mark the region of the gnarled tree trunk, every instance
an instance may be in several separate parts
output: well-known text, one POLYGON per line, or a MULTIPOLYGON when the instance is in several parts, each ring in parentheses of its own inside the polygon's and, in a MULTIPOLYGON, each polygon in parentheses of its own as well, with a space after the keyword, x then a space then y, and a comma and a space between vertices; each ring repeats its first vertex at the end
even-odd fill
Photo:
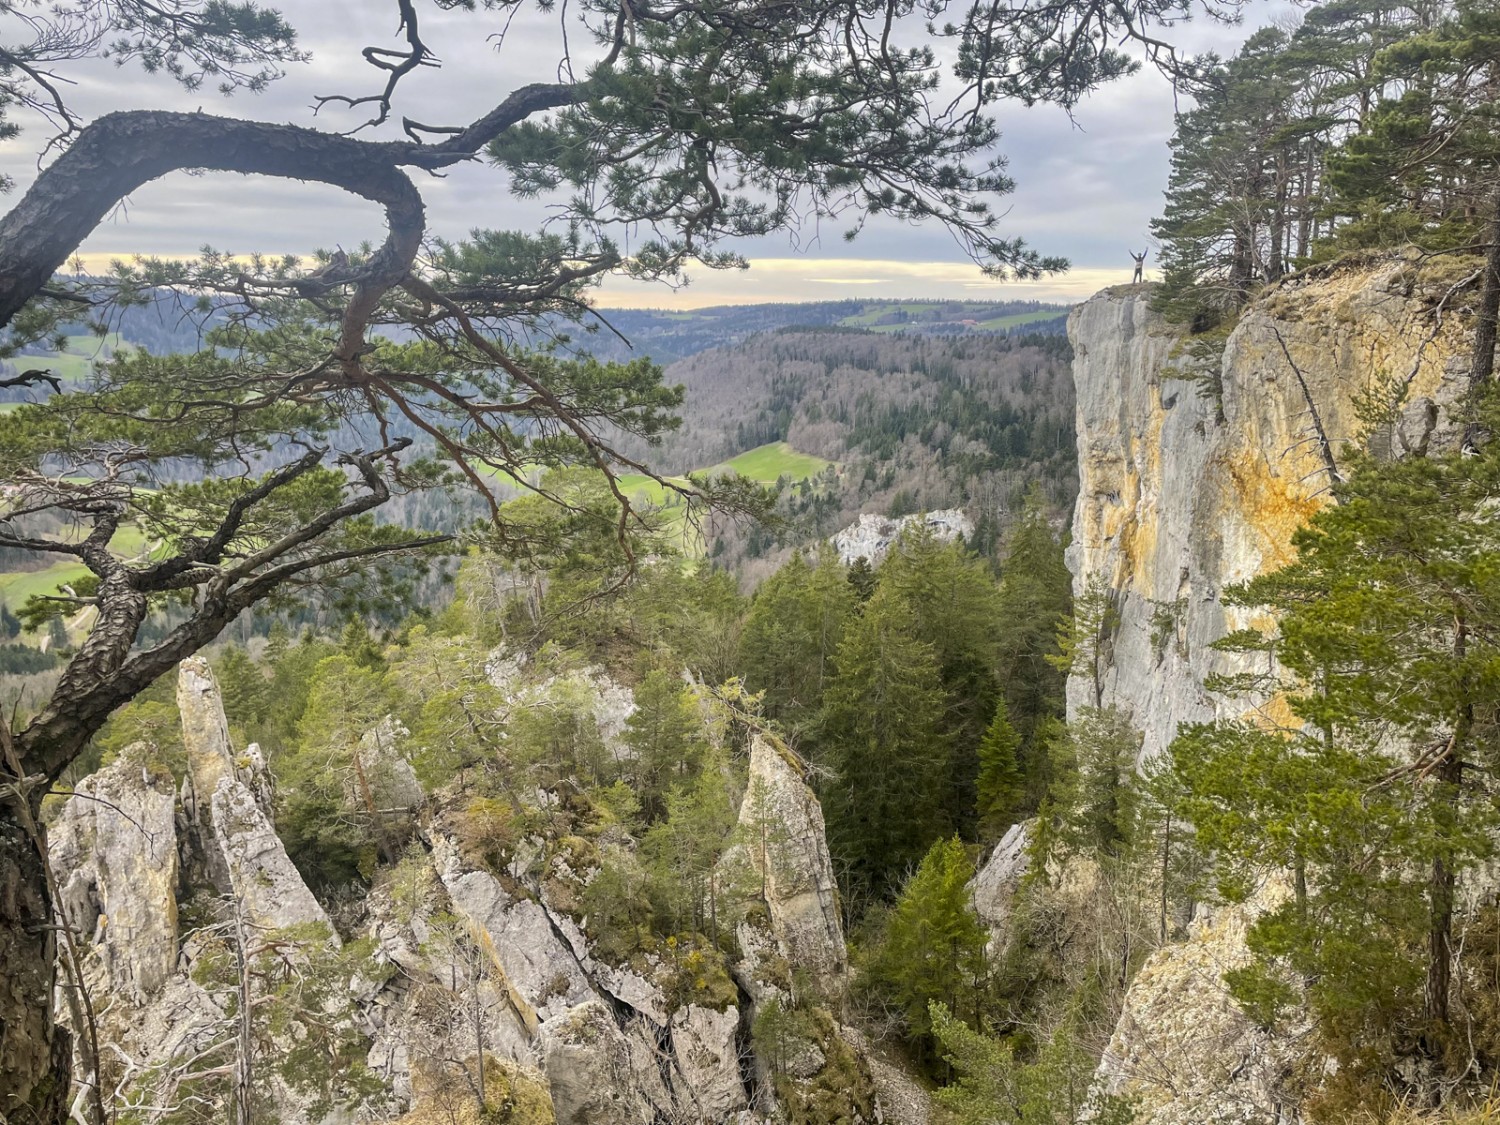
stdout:
POLYGON ((0 806, 0 1120, 12 1125, 61 1125, 66 1121, 70 1078, 71 1036, 55 1022, 53 1008, 57 938, 41 850, 24 825, 27 819, 15 802, 27 798, 12 796, 0 806))

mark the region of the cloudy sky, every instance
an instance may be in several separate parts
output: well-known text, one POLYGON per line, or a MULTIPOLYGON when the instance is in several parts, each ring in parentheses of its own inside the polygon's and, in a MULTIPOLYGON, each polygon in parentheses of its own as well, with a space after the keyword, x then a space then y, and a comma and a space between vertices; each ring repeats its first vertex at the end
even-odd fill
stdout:
MULTIPOLYGON (((1001 145, 1019 189, 1006 200, 1005 233, 1074 263, 1070 273, 1038 282, 1002 284, 985 279, 941 229, 875 222, 854 243, 844 243, 840 224, 740 247, 753 263, 748 271, 697 270, 685 290, 609 281, 599 296, 601 305, 679 307, 751 301, 833 299, 847 296, 1075 299, 1130 277, 1129 251, 1146 245, 1149 220, 1161 207, 1174 102, 1172 89, 1157 73, 1145 70, 1091 97, 1070 119, 1052 107, 1000 106, 1001 145)), ((316 247, 349 246, 383 235, 379 212, 331 188, 222 174, 178 174, 143 188, 103 224, 83 247, 88 266, 133 253, 188 255, 205 244, 234 252, 305 253, 316 247)), ((378 76, 358 56, 364 45, 396 46, 394 4, 379 0, 281 0, 314 61, 294 67, 265 93, 225 99, 213 91, 184 92, 169 81, 99 62, 62 72, 76 80, 68 95, 72 106, 88 117, 124 107, 195 109, 343 130, 359 123, 358 111, 327 109, 316 119, 310 109, 317 94, 375 92, 378 76)), ((404 83, 397 111, 427 122, 466 123, 518 84, 551 78, 558 54, 558 15, 513 23, 499 48, 476 33, 490 17, 427 10, 423 37, 442 60, 442 70, 421 70, 404 83)), ((494 168, 467 165, 440 179, 421 179, 432 233, 458 238, 472 227, 534 229, 545 216, 544 203, 512 199, 494 168)), ((0 143, 0 169, 14 176, 21 191, 36 174, 36 155, 46 124, 35 122, 18 138, 0 143)), ((1174 31, 1177 43, 1230 51, 1248 30, 1200 22, 1174 31)), ((1271 9, 1251 8, 1247 23, 1265 22, 1271 9)))

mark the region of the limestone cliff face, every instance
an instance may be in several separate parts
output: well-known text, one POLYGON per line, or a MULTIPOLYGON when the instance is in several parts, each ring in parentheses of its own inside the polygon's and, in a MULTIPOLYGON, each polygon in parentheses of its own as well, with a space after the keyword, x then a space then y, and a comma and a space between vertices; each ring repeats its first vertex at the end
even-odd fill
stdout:
MULTIPOLYGON (((1144 733, 1143 758, 1164 752, 1180 723, 1243 715, 1249 703, 1214 697, 1203 686, 1212 674, 1246 670, 1208 646, 1229 631, 1255 623, 1246 611, 1225 608, 1223 589, 1292 560, 1292 535, 1322 506, 1347 447, 1358 442, 1379 458, 1453 449, 1462 436, 1450 413, 1467 385, 1466 336, 1457 317, 1437 314, 1446 285, 1422 279, 1408 263, 1389 263, 1381 267, 1303 275, 1280 284, 1245 311, 1206 381, 1194 381, 1179 336, 1149 310, 1149 286, 1109 289, 1075 309, 1068 326, 1074 349, 1081 483, 1069 556, 1076 594, 1101 587, 1111 593, 1115 621, 1095 670, 1076 671, 1067 688, 1070 717, 1088 705, 1119 706, 1144 733), (1372 430, 1359 404, 1403 387, 1400 409, 1372 430)), ((1246 961, 1245 930, 1276 890, 1274 882, 1245 906, 1200 908, 1184 940, 1156 951, 1134 979, 1098 1075, 1102 1089, 1137 1097, 1142 1125, 1208 1122, 1281 1122, 1297 1120, 1294 1074, 1299 1063, 1296 1036, 1268 1037, 1229 998, 1221 974, 1246 961)), ((1279 700, 1251 701, 1272 718, 1286 718, 1279 700)))
POLYGON ((1208 645, 1246 621, 1219 603, 1223 588, 1290 561, 1292 535, 1326 500, 1330 454, 1336 462, 1346 444, 1364 439, 1382 456, 1424 447, 1436 452, 1459 439, 1447 413, 1466 382, 1463 332, 1452 315, 1442 322, 1434 313, 1445 286, 1424 282, 1404 263, 1287 280, 1248 309, 1229 338, 1216 376, 1222 387, 1221 405, 1193 377, 1179 334, 1149 310, 1149 286, 1108 289, 1075 309, 1068 326, 1075 353, 1080 484, 1068 561, 1079 593, 1097 583, 1113 593, 1117 624, 1105 648, 1097 689, 1092 675, 1075 675, 1069 686, 1069 713, 1096 701, 1126 709, 1144 733, 1143 757, 1163 751, 1178 725, 1229 712, 1202 687, 1211 673, 1235 669, 1208 645), (1398 423, 1366 436, 1356 408, 1362 397, 1404 382, 1407 396, 1398 423))

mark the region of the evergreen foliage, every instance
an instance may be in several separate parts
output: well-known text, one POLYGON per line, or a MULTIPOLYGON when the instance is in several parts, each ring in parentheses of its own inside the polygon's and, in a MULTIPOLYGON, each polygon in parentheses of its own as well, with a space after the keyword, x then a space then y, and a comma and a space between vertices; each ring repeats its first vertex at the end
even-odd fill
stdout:
POLYGON ((1276 610, 1274 630, 1231 633, 1221 647, 1269 658, 1270 676, 1225 683, 1240 691, 1283 692, 1296 721, 1282 729, 1224 722, 1185 730, 1171 749, 1187 813, 1214 862, 1223 893, 1243 899, 1265 867, 1291 871, 1290 895, 1255 924, 1249 938, 1258 963, 1231 981, 1243 1001, 1270 1023, 1303 982, 1329 1051, 1344 1061, 1343 1082, 1400 1090, 1396 1059, 1416 1052, 1444 1071, 1466 1053, 1453 1011, 1457 880, 1491 855, 1498 818, 1492 784, 1500 666, 1491 622, 1500 604, 1500 542, 1486 510, 1497 486, 1495 449, 1488 445, 1475 455, 1414 458, 1384 465, 1355 457, 1351 476, 1334 489, 1338 500, 1295 536, 1297 560, 1230 593, 1236 603, 1276 610))
POLYGON ((1425 252, 1464 249, 1483 252, 1493 271, 1495 255, 1487 229, 1499 221, 1491 174, 1500 146, 1494 107, 1500 28, 1489 5, 1469 0, 1417 6, 1395 0, 1340 0, 1311 10, 1295 29, 1266 28, 1251 36, 1232 60, 1207 60, 1192 81, 1196 105, 1178 115, 1166 207, 1152 229, 1160 241, 1164 279, 1152 302, 1170 317, 1202 333, 1232 317, 1255 290, 1313 261, 1353 250, 1396 250, 1412 243, 1425 252))
POLYGON ((907 1035, 923 1053, 931 1052, 934 1040, 929 1008, 935 1004, 966 1015, 972 1024, 978 1022, 982 1007, 986 972, 985 949, 988 935, 974 911, 969 886, 975 871, 966 846, 956 837, 935 842, 904 887, 889 916, 880 952, 869 971, 877 986, 887 992, 904 1017, 907 1035))

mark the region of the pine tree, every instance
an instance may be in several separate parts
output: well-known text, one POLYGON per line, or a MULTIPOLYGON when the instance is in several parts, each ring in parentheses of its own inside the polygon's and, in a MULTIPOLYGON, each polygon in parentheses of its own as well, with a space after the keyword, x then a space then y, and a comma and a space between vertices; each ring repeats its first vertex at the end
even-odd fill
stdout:
POLYGON ((1020 738, 1010 723, 1005 703, 1002 698, 997 704, 991 723, 979 747, 978 816, 982 839, 997 840, 1019 817, 1025 801, 1025 783, 1018 756, 1020 738))
POLYGON ((1492 443, 1472 456, 1412 458, 1384 465, 1356 456, 1331 505, 1294 536, 1296 560, 1227 594, 1236 605, 1275 610, 1279 624, 1269 634, 1247 629, 1220 642, 1279 674, 1233 682, 1240 691, 1283 692, 1300 725, 1286 731, 1223 723, 1184 731, 1171 749, 1188 811, 1227 891, 1243 893, 1259 865, 1284 866, 1292 872, 1293 898, 1257 922, 1249 938, 1260 960, 1256 972, 1239 977, 1240 990, 1269 1009, 1290 973, 1312 982, 1309 999, 1348 1062, 1369 1069, 1368 1043, 1418 1042, 1437 1060, 1460 1046, 1451 1024, 1456 886, 1460 874, 1491 854, 1498 815, 1482 781, 1495 769, 1496 698, 1500 698, 1500 577, 1500 538, 1488 510, 1500 478, 1500 457, 1492 443))

